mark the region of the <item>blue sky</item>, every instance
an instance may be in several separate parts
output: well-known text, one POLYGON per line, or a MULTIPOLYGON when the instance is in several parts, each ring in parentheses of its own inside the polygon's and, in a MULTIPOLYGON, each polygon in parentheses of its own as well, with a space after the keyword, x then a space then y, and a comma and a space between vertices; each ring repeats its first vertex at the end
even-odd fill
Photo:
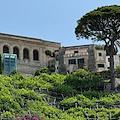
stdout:
MULTIPOLYGON (((85 40, 83 39, 77 40, 74 32, 77 25, 76 21, 82 17, 85 14, 90 11, 102 6, 109 5, 120 5, 120 1, 118 0, 0 0, 0 33, 4 33, 29 37, 39 38, 45 40, 57 42, 60 42, 62 47, 63 46, 84 45, 93 43, 91 40, 85 40)), ((98 44, 96 41, 95 43, 98 44)))

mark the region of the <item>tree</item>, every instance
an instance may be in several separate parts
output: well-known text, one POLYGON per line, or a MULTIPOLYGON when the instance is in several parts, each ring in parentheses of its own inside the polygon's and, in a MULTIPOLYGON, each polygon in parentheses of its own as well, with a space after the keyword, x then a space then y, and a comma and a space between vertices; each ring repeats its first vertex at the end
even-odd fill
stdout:
POLYGON ((2 74, 2 58, 0 54, 0 74, 2 74))
POLYGON ((100 45, 102 44, 97 45, 96 43, 95 48, 95 49, 100 50, 104 50, 105 45, 100 45))
POLYGON ((120 77, 120 66, 116 66, 115 70, 116 72, 117 77, 120 77))
POLYGON ((42 74, 40 73, 48 73, 49 71, 50 70, 46 67, 42 67, 44 68, 40 68, 35 71, 34 76, 38 76, 42 74))
POLYGON ((114 63, 114 59, 113 57, 114 53, 114 49, 118 48, 116 46, 118 45, 120 48, 120 40, 119 42, 120 36, 120 6, 116 5, 110 5, 112 6, 107 6, 99 7, 96 9, 92 11, 91 11, 85 15, 80 19, 77 22, 78 24, 76 28, 75 27, 75 32, 76 36, 79 40, 80 38, 84 38, 88 39, 91 38, 91 40, 96 41, 104 41, 106 46, 108 46, 110 53, 109 51, 110 59, 110 69, 111 85, 111 89, 114 90, 115 88, 115 80, 114 63))

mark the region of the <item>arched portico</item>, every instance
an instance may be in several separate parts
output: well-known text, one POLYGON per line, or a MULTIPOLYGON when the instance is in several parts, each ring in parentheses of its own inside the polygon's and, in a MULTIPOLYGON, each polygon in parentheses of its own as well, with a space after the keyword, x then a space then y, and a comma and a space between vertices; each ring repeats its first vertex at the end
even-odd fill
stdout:
POLYGON ((24 48, 23 51, 23 59, 29 59, 29 50, 26 48, 24 48))
POLYGON ((39 58, 39 55, 38 50, 33 50, 33 60, 37 60, 38 62, 39 58))

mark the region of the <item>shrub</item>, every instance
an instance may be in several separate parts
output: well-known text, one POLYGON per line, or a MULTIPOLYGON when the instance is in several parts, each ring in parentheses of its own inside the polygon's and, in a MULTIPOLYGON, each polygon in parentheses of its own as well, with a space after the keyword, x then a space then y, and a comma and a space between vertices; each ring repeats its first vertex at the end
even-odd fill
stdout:
POLYGON ((1 118, 11 118, 11 119, 15 117, 16 116, 12 115, 9 111, 4 111, 1 116, 3 117, 1 118))
POLYGON ((21 74, 16 70, 12 70, 14 71, 11 71, 10 75, 12 75, 12 76, 16 74, 21 74))
POLYGON ((91 90, 84 92, 83 95, 88 98, 92 99, 93 98, 98 98, 99 100, 100 94, 96 91, 89 91, 91 90))
POLYGON ((97 88, 101 85, 100 84, 103 80, 98 73, 94 72, 90 72, 86 71, 83 69, 78 69, 77 71, 72 74, 69 74, 66 76, 65 83, 70 86, 77 90, 83 89, 87 90, 91 89, 94 90, 99 89, 97 88))
POLYGON ((46 50, 45 53, 47 55, 51 56, 51 54, 52 54, 50 50, 46 50))
POLYGON ((38 69, 37 69, 34 74, 34 76, 38 76, 42 74, 40 73, 48 73, 49 71, 49 69, 45 67, 42 68, 38 69))
POLYGON ((103 71, 99 73, 101 77, 105 80, 111 79, 110 78, 110 70, 106 71, 103 71))
POLYGON ((116 66, 115 71, 116 69, 116 75, 120 77, 120 66, 116 66))
POLYGON ((31 115, 24 115, 26 116, 19 118, 14 119, 16 120, 44 120, 41 118, 37 117, 33 114, 29 114, 31 115))
POLYGON ((69 86, 65 85, 59 85, 57 86, 56 86, 52 89, 55 91, 59 93, 63 94, 67 96, 71 96, 73 92, 74 94, 76 91, 69 86))
POLYGON ((2 74, 2 59, 0 54, 0 74, 2 74))

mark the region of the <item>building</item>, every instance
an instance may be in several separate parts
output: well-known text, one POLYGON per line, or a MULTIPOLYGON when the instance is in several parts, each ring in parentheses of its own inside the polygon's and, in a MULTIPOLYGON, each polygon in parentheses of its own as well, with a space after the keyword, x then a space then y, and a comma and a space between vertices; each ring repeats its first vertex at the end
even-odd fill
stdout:
MULTIPOLYGON (((89 45, 75 46, 65 47, 64 62, 65 66, 66 64, 67 72, 71 73, 75 71, 80 68, 83 69, 91 71, 95 71, 99 72, 103 71, 108 70, 110 66, 109 61, 110 57, 108 56, 106 56, 106 51, 104 50, 98 50, 96 49, 94 44, 89 45)), ((114 57, 114 61, 115 67, 119 65, 119 55, 115 55, 114 57)))
MULTIPOLYGON (((111 69, 110 68, 110 56, 108 56, 106 55, 106 51, 104 50, 99 50, 95 49, 95 53, 96 65, 96 71, 99 72, 107 70, 111 69)), ((119 55, 114 55, 114 68, 117 68, 115 67, 120 65, 119 60, 119 55)))
MULTIPOLYGON (((0 33, 0 54, 3 55, 3 53, 14 54, 18 55, 17 56, 17 68, 20 73, 24 75, 30 75, 34 73, 36 69, 43 67, 48 67, 48 66, 57 72, 61 74, 66 74, 66 69, 67 71, 67 72, 71 73, 75 71, 80 68, 83 69, 91 71, 95 71, 99 72, 101 71, 108 70, 110 65, 109 64, 109 56, 106 56, 106 51, 96 49, 94 44, 89 45, 73 46, 65 47, 61 47, 61 43, 46 41, 41 39, 26 37, 14 35, 0 33), (51 56, 46 54, 46 51, 50 51, 55 54, 51 57, 51 56), (53 57, 54 55, 55 57, 55 58, 53 57)), ((115 67, 119 65, 119 55, 115 55, 114 58, 115 63, 115 67)))
POLYGON ((78 69, 83 69, 92 71, 96 71, 96 68, 95 63, 96 65, 95 56, 95 48, 93 44, 92 45, 88 45, 76 46, 65 47, 64 62, 64 63, 66 66, 68 72, 70 73, 76 71, 78 69))
POLYGON ((14 35, 0 33, 0 54, 3 55, 3 53, 16 54, 17 54, 17 68, 20 73, 24 75, 30 75, 34 73, 36 69, 43 67, 47 67, 48 66, 48 62, 50 59, 54 59, 52 57, 45 54, 46 49, 47 50, 51 50, 49 51, 53 52, 61 47, 61 45, 60 43, 47 41, 41 39, 26 37, 14 35))

